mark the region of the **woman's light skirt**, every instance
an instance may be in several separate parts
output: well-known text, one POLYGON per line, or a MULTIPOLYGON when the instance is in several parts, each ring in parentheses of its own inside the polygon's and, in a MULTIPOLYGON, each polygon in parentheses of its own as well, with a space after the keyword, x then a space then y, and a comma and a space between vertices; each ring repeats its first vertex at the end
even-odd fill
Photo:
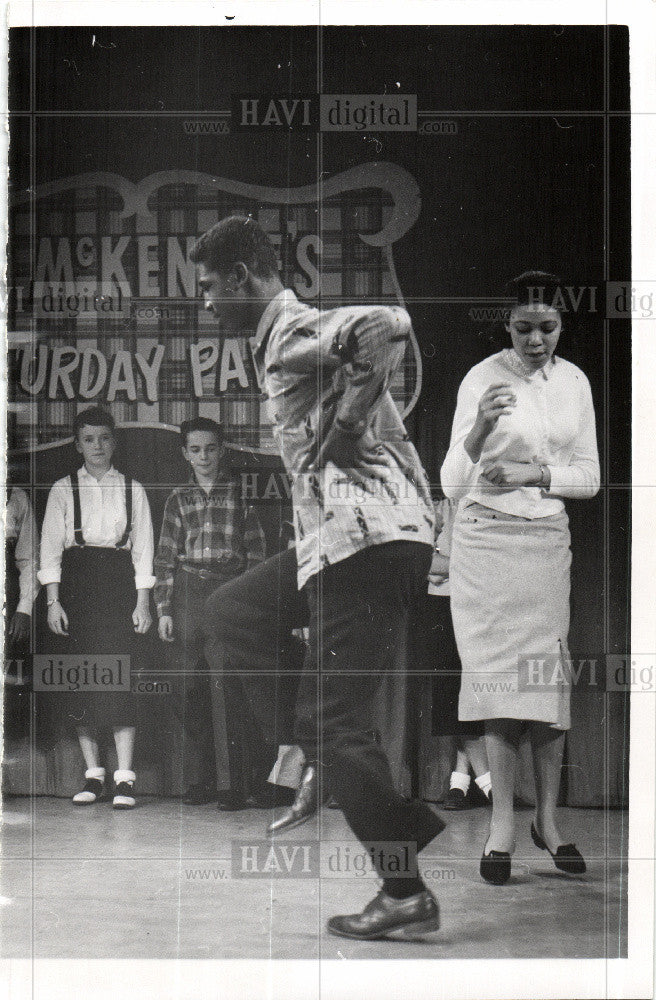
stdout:
POLYGON ((451 605, 456 642, 463 669, 459 700, 459 718, 464 721, 505 718, 546 722, 561 730, 570 728, 570 679, 568 646, 571 556, 568 517, 564 511, 552 516, 531 520, 497 511, 467 499, 459 507, 455 521, 450 564, 451 605))

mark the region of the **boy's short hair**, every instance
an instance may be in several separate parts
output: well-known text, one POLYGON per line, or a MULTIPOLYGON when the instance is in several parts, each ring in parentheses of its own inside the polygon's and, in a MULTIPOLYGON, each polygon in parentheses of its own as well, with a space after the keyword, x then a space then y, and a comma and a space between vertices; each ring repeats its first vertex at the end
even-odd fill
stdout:
POLYGON ((222 427, 216 422, 209 418, 201 416, 185 421, 180 425, 180 432, 182 439, 183 447, 187 447, 188 438, 189 434, 195 431, 205 431, 213 434, 220 446, 223 442, 224 436, 222 427))
POLYGON ((233 215, 222 219, 203 234, 196 242, 190 253, 190 259, 195 263, 204 263, 210 271, 226 272, 236 263, 241 261, 257 276, 264 279, 278 275, 278 262, 275 249, 271 241, 260 225, 250 216, 233 215))
POLYGON ((84 426, 105 427, 109 429, 114 436, 115 432, 115 422, 113 417, 110 412, 99 406, 94 406, 85 410, 78 412, 73 421, 72 428, 73 437, 77 440, 80 432, 84 426))

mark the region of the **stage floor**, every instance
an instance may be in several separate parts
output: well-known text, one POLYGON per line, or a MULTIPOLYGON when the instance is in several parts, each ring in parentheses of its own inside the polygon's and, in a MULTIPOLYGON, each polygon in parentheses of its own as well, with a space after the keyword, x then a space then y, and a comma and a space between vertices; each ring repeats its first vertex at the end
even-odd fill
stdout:
POLYGON ((324 925, 332 914, 359 911, 380 887, 373 873, 358 877, 352 870, 363 858, 339 811, 323 809, 319 817, 277 840, 275 855, 269 855, 263 832, 269 814, 259 809, 225 815, 212 806, 188 807, 175 800, 141 799, 133 811, 113 811, 108 802, 77 809, 67 800, 51 798, 10 798, 4 804, 2 839, 2 953, 5 958, 173 959, 268 958, 284 959, 533 958, 614 958, 626 955, 626 877, 627 813, 562 809, 563 828, 584 854, 589 866, 586 876, 572 877, 558 872, 547 854, 536 849, 530 839, 531 810, 519 810, 512 880, 501 888, 481 881, 478 866, 490 813, 485 808, 443 814, 449 826, 420 856, 420 870, 442 904, 442 930, 424 943, 358 942, 329 935, 324 925), (317 861, 319 826, 322 844, 317 861))

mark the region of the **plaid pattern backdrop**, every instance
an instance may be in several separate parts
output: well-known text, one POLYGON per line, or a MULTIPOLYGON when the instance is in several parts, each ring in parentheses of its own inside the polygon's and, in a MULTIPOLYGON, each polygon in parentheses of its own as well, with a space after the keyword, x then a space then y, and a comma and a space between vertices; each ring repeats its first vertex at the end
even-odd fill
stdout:
MULTIPOLYGON (((214 319, 206 313, 194 287, 185 287, 181 271, 177 267, 198 235, 229 213, 251 213, 276 242, 280 254, 283 281, 311 304, 328 307, 342 304, 398 302, 383 248, 367 245, 359 235, 379 232, 395 211, 391 196, 379 188, 348 191, 324 200, 319 214, 317 204, 293 204, 293 187, 289 204, 271 205, 204 186, 199 184, 165 184, 150 196, 147 215, 122 216, 123 200, 118 192, 102 186, 80 187, 36 199, 34 218, 27 203, 11 208, 10 285, 22 289, 21 308, 10 302, 10 402, 17 413, 17 446, 30 447, 67 437, 76 410, 95 404, 107 405, 118 422, 176 425, 194 415, 208 416, 224 424, 229 444, 249 450, 275 451, 266 403, 257 387, 246 336, 237 339, 249 383, 245 389, 233 378, 221 393, 215 371, 203 378, 203 397, 195 397, 189 355, 189 344, 216 336, 214 319), (21 364, 31 386, 40 379, 39 347, 97 348, 107 359, 109 369, 117 351, 136 352, 149 359, 158 344, 164 346, 164 356, 158 376, 158 402, 149 402, 137 368, 135 378, 138 399, 131 401, 123 390, 107 404, 105 387, 95 398, 67 400, 60 383, 55 400, 48 398, 49 369, 42 388, 31 395, 20 387, 21 364), (75 280, 93 284, 99 280, 101 240, 114 249, 121 237, 131 237, 120 260, 132 293, 121 316, 88 310, 75 317, 42 314, 30 299, 36 254, 44 237, 50 239, 54 261, 60 237, 69 243, 75 280), (313 234, 320 237, 323 252, 319 261, 304 243, 306 256, 321 275, 315 283, 299 264, 298 254, 300 241, 313 234), (136 237, 148 234, 154 237, 146 252, 138 253, 136 237), (83 265, 76 254, 79 239, 85 239, 87 254, 83 265)), ((417 363, 412 343, 390 389, 401 410, 406 409, 416 387, 417 363)))

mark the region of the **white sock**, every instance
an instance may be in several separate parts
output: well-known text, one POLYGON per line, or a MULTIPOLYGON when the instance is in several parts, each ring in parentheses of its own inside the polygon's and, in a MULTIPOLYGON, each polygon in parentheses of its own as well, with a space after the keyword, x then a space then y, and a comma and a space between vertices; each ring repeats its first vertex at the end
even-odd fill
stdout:
POLYGON ((474 780, 477 785, 488 798, 491 790, 491 775, 489 770, 474 780))
POLYGON ((470 785, 470 776, 461 772, 453 771, 450 780, 450 789, 458 788, 466 795, 470 785))
POLYGON ((85 779, 96 779, 104 782, 105 776, 105 769, 101 767, 93 767, 95 768, 90 768, 85 771, 85 779))
POLYGON ((136 775, 134 771, 125 769, 121 770, 116 770, 114 773, 114 780, 115 784, 122 782, 134 783, 136 779, 136 775))

